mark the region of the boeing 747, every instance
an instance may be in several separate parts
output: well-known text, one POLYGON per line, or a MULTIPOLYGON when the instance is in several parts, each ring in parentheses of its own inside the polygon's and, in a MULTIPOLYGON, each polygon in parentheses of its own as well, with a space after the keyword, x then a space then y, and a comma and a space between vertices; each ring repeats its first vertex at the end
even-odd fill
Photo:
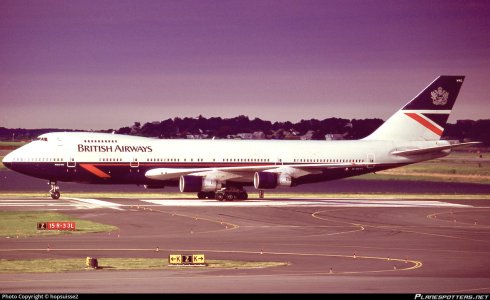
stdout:
POLYGON ((355 176, 398 167, 446 156, 455 148, 469 145, 474 143, 451 143, 440 138, 464 80, 464 76, 440 76, 370 135, 360 140, 332 141, 250 140, 169 140, 101 133, 77 132, 48 133, 8 154, 2 161, 5 166, 17 172, 49 181, 51 198, 57 199, 61 196, 58 182, 75 182, 97 184, 130 184, 143 185, 147 188, 162 188, 166 186, 179 186, 181 192, 195 192, 200 199, 211 198, 218 200, 244 200, 249 197, 244 187, 251 186, 258 190, 273 189, 280 187, 288 187, 355 176))

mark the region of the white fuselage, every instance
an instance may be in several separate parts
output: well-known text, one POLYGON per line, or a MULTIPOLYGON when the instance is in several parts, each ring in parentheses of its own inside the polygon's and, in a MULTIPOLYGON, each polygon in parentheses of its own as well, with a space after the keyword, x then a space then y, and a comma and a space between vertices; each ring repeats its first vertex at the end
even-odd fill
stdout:
MULTIPOLYGON (((343 166, 350 168, 365 169, 365 173, 372 171, 400 166, 447 155, 450 151, 413 156, 399 156, 390 154, 395 151, 447 145, 448 141, 375 141, 371 140, 339 141, 254 140, 167 140, 111 134, 78 132, 44 134, 38 139, 14 151, 5 157, 4 163, 11 163, 14 169, 22 165, 22 173, 51 180, 57 180, 91 182, 88 176, 71 176, 59 178, 47 176, 52 172, 36 175, 36 166, 47 165, 56 170, 70 170, 82 165, 81 173, 99 170, 108 175, 106 179, 97 171, 91 172, 96 183, 111 183, 110 167, 119 168, 124 167, 129 172, 137 171, 143 175, 146 171, 158 168, 178 169, 219 168, 266 166, 272 169, 291 165, 297 168, 318 165, 318 169, 328 172, 330 166, 343 166), (29 164, 34 172, 29 173, 29 164)), ((243 175, 234 179, 237 181, 251 181, 254 173, 243 170, 243 175)), ((144 183, 144 177, 140 177, 135 183, 144 183)))

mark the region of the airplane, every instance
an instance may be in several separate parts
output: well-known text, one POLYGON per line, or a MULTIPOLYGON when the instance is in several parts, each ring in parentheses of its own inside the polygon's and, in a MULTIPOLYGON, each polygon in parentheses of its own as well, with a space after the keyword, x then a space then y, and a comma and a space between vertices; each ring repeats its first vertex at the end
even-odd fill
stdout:
POLYGON ((252 186, 261 193, 265 190, 345 178, 403 166, 446 156, 455 148, 477 144, 480 142, 457 143, 440 139, 447 121, 464 80, 465 76, 439 76, 414 98, 399 110, 370 135, 360 140, 322 141, 278 140, 193 140, 159 139, 104 133, 82 132, 59 132, 40 135, 37 139, 4 156, 3 163, 9 169, 27 175, 48 180, 50 185, 50 195, 54 200, 60 197, 59 181, 98 184, 130 184, 143 185, 147 188, 163 188, 167 186, 179 186, 180 191, 197 193, 199 199, 215 199, 221 201, 246 200, 248 195, 244 187, 252 186))

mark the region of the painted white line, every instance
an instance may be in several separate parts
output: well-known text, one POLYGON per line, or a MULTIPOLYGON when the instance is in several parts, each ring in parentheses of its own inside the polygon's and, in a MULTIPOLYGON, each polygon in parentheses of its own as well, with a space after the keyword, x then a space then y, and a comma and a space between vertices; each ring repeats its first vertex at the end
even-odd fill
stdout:
POLYGON ((69 204, 65 203, 64 204, 56 203, 42 203, 44 204, 36 203, 2 203, 1 205, 0 203, 0 207, 3 206, 73 206, 73 204, 69 204))
POLYGON ((23 205, 21 204, 39 205, 51 205, 55 204, 56 205, 65 204, 69 204, 68 202, 56 201, 51 201, 37 202, 33 202, 29 200, 26 200, 22 201, 6 201, 0 202, 0 205, 9 204, 16 204, 23 205))
POLYGON ((34 208, 38 209, 41 208, 44 210, 59 210, 82 209, 91 209, 95 207, 89 207, 86 203, 60 199, 61 200, 48 200, 44 199, 40 200, 34 199, 4 199, 0 201, 0 207, 9 207, 30 208, 34 208))
MULTIPOLYGON (((332 205, 349 205, 352 207, 473 207, 473 206, 464 204, 450 203, 441 201, 427 200, 411 200, 389 199, 359 199, 337 198, 325 198, 317 200, 324 202, 327 202, 332 205)), ((291 198, 294 200, 310 200, 305 198, 291 198)))
POLYGON ((78 203, 76 204, 81 204, 85 206, 85 207, 96 208, 108 208, 118 210, 125 210, 119 207, 124 206, 125 205, 123 205, 116 203, 105 201, 94 199, 71 198, 70 198, 63 198, 65 199, 73 200, 78 203))
POLYGON ((27 202, 25 201, 34 202, 38 202, 55 201, 50 199, 49 200, 43 199, 2 199, 1 198, 0 203, 5 202, 27 202))
POLYGON ((335 199, 309 199, 299 200, 299 198, 288 200, 253 200, 241 201, 221 202, 214 200, 197 200, 177 199, 155 200, 141 200, 145 202, 156 204, 164 206, 177 206, 200 207, 283 207, 287 206, 292 207, 371 207, 456 207, 466 208, 473 206, 460 204, 450 203, 439 201, 426 201, 404 200, 377 200, 335 199))
POLYGON ((0 206, 8 206, 12 205, 17 206, 21 206, 28 205, 37 206, 56 205, 73 205, 69 203, 51 202, 38 203, 28 202, 2 202, 4 203, 0 203, 0 206))

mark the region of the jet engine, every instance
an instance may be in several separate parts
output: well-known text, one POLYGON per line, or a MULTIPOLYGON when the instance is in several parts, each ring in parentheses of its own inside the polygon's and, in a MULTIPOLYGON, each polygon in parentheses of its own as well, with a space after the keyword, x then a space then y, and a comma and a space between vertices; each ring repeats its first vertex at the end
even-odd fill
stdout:
POLYGON ((205 177, 189 175, 184 175, 180 177, 179 184, 179 188, 181 192, 199 192, 203 191, 206 192, 215 191, 221 188, 222 185, 220 181, 205 178, 205 177))
POLYGON ((262 172, 256 172, 254 175, 254 187, 257 189, 273 189, 277 187, 290 187, 292 183, 292 180, 290 175, 284 173, 262 172))

